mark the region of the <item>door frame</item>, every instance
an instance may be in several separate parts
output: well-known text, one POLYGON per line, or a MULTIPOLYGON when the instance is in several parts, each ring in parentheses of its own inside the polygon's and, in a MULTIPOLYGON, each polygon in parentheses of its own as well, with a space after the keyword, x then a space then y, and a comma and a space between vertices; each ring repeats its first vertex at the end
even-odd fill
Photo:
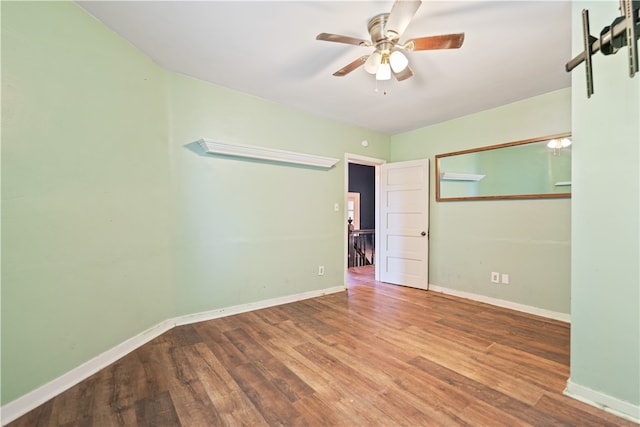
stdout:
MULTIPOLYGON (((345 290, 347 287, 347 277, 348 265, 347 261, 348 243, 347 202, 347 197, 349 190, 349 164, 351 163, 375 167, 375 195, 376 199, 375 208, 375 227, 376 231, 375 238, 375 247, 379 248, 379 209, 380 187, 380 166, 388 162, 383 159, 374 158, 351 153, 345 153, 344 166, 344 186, 343 207, 345 205, 343 223, 343 260, 344 282, 345 290)), ((375 280, 379 280, 379 268, 378 251, 376 250, 374 259, 375 275, 375 280)))

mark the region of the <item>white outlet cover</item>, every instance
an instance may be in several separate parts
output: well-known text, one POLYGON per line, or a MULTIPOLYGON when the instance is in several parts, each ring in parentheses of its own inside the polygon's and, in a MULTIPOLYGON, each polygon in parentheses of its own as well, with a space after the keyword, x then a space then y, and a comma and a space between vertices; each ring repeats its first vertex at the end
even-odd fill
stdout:
POLYGON ((501 279, 502 283, 505 284, 509 284, 509 275, 507 274, 502 274, 501 279))

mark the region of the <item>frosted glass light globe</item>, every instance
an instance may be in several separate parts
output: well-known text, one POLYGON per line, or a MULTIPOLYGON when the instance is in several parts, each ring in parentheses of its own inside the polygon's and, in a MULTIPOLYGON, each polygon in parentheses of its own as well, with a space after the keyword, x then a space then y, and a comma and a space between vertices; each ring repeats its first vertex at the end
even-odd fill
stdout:
POLYGON ((394 72, 398 73, 404 70, 408 65, 408 60, 405 55, 401 52, 396 50, 396 51, 392 52, 389 58, 390 65, 394 72))

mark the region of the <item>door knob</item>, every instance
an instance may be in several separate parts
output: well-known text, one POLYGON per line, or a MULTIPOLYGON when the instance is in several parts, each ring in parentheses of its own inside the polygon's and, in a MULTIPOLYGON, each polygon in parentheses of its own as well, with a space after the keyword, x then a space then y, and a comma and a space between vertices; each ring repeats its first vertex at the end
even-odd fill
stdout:
POLYGON ((427 233, 424 231, 422 231, 421 234, 421 236, 426 236, 427 233))

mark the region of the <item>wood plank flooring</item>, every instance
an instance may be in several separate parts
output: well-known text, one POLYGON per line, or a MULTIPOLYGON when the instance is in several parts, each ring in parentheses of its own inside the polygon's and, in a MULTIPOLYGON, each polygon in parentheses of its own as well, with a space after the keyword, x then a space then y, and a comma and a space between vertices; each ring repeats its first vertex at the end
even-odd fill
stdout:
POLYGON ((562 395, 569 373, 569 325, 564 323, 440 294, 374 282, 368 268, 355 268, 349 273, 349 291, 172 329, 79 384, 10 424, 10 426, 259 426, 559 426, 638 426, 562 395))

